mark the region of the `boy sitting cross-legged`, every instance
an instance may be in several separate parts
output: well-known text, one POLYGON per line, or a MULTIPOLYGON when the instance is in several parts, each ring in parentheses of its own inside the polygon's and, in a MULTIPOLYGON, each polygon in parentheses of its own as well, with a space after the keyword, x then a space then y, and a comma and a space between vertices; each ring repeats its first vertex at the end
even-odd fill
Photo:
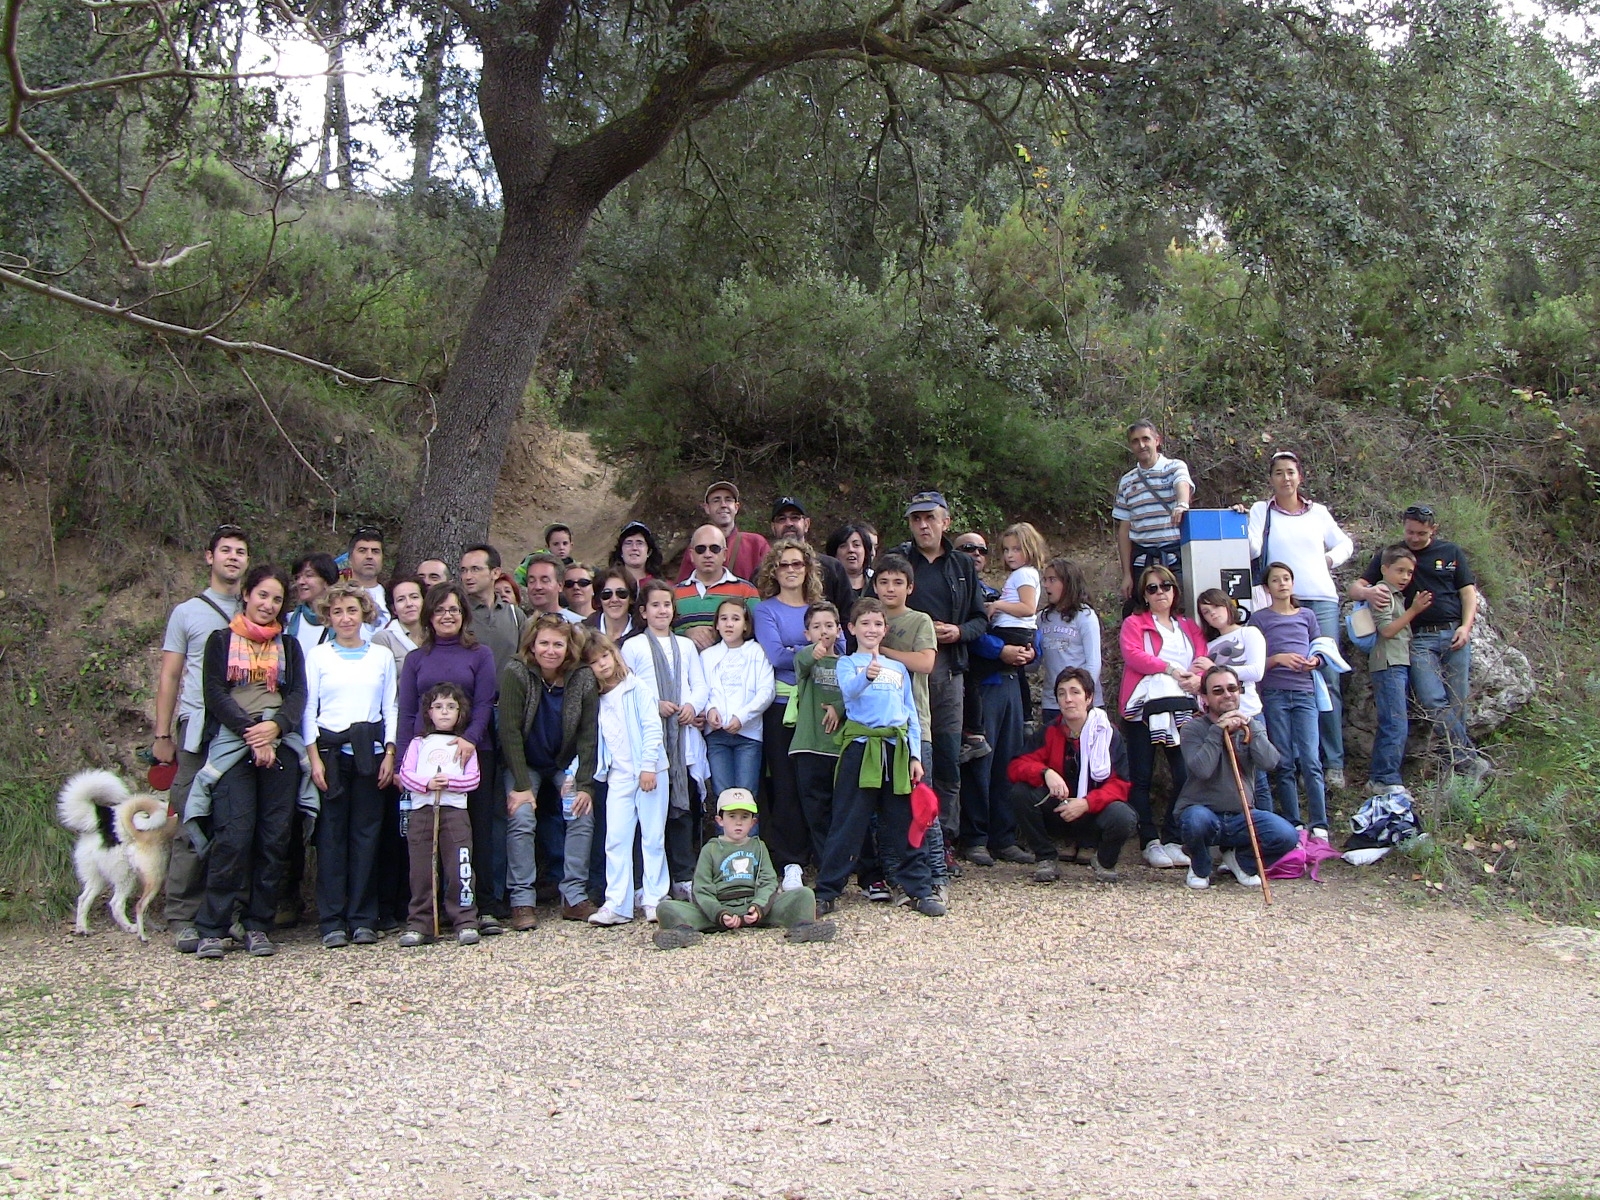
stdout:
POLYGON ((779 892, 779 880, 764 842, 750 835, 756 821, 757 805, 748 788, 726 788, 719 796, 717 818, 722 834, 704 845, 694 875, 692 902, 663 899, 657 907, 658 930, 652 939, 661 950, 695 946, 705 932, 774 925, 784 927, 791 941, 830 941, 835 934, 834 922, 815 920, 816 903, 813 891, 805 887, 779 892))

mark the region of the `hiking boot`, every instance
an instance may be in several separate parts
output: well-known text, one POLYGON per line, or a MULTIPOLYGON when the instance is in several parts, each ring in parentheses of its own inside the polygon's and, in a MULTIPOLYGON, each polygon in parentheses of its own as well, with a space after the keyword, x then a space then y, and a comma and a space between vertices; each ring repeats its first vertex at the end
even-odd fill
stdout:
POLYGON ((944 853, 947 878, 956 879, 963 877, 964 872, 957 862, 954 850, 947 844, 944 853))
POLYGON ((832 940, 836 932, 836 925, 830 921, 804 921, 797 923, 786 932, 786 939, 797 942, 826 942, 832 940))
POLYGON ((689 926, 682 925, 657 929, 651 939, 659 949, 666 950, 693 947, 703 941, 703 935, 689 926))
POLYGON ((925 916, 932 917, 941 917, 946 915, 947 909, 945 905, 931 895, 914 901, 910 907, 915 911, 925 916))
POLYGON ((249 955, 257 957, 267 957, 276 954, 276 947, 264 931, 251 930, 245 932, 244 947, 249 955))
POLYGON ((1196 874, 1191 867, 1187 872, 1186 883, 1190 889, 1201 890, 1208 888, 1210 885, 1210 881, 1209 877, 1203 877, 1196 874))
POLYGON ((865 885, 862 890, 869 901, 882 903, 890 901, 891 893, 886 881, 878 880, 865 885))
POLYGON ((504 932, 504 928, 499 918, 489 911, 480 911, 478 932, 485 936, 501 936, 504 932))
POLYGON ((180 924, 174 932, 174 944, 177 951, 184 954, 191 954, 196 953, 202 939, 197 928, 193 922, 180 924))
POLYGON ((995 859, 985 845, 975 845, 965 850, 965 856, 968 862, 980 867, 994 867, 995 859))
POLYGON ((1189 857, 1180 843, 1163 843, 1162 847, 1171 861, 1173 867, 1187 867, 1191 864, 1189 857))
POLYGON ((816 903, 816 911, 819 916, 831 914, 835 912, 837 908, 837 900, 833 898, 827 899, 818 899, 816 903))
POLYGON ((794 891, 804 886, 801 865, 792 863, 783 868, 780 891, 794 891))
POLYGON ((590 900, 585 899, 575 905, 562 904, 561 915, 563 920, 585 922, 599 910, 590 900))
POLYGON ((983 734, 964 734, 959 759, 959 764, 963 764, 992 754, 992 748, 983 734))
POLYGON ((1016 844, 1012 844, 993 852, 994 856, 1004 862, 1021 865, 1031 865, 1037 862, 1037 858, 1035 854, 1016 844))
POLYGON ((524 932, 535 930, 538 924, 536 913, 534 908, 530 906, 514 906, 511 911, 510 928, 515 931, 524 932))
POLYGON ((1144 845, 1142 852, 1144 859, 1149 866, 1158 869, 1169 869, 1175 866, 1165 846, 1157 840, 1153 839, 1144 845))
POLYGON ((1054 859, 1047 859, 1040 863, 1031 878, 1033 882, 1042 883, 1052 883, 1058 881, 1061 877, 1061 871, 1058 861, 1054 859))
POLYGON ((1249 887, 1261 887, 1261 879, 1259 875, 1249 873, 1239 864, 1235 850, 1229 849, 1224 852, 1221 862, 1221 869, 1228 871, 1232 874, 1240 884, 1249 887))
POLYGON ((198 939, 193 953, 197 959, 221 959, 226 952, 225 939, 214 937, 204 937, 198 939))
POLYGON ((349 946, 350 942, 349 938, 344 930, 334 930, 322 936, 321 944, 324 949, 330 949, 345 948, 349 946))
POLYGON ((1112 884, 1120 882, 1120 876, 1116 869, 1102 865, 1097 856, 1091 859, 1091 868, 1094 879, 1099 883, 1112 884))
POLYGON ((359 927, 354 930, 351 936, 351 942, 355 945, 374 945, 379 942, 380 936, 376 930, 366 927, 359 927))
POLYGON ((398 943, 401 947, 411 948, 427 944, 433 940, 430 935, 420 930, 408 929, 400 936, 398 943))
POLYGON ((457 931, 456 938, 459 945, 464 946, 470 946, 479 944, 481 939, 479 930, 468 927, 457 931))

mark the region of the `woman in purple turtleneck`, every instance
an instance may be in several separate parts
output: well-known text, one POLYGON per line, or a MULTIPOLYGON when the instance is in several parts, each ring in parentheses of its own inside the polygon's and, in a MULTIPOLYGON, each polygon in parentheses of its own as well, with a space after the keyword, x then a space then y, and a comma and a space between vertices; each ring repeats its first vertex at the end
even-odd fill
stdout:
MULTIPOLYGON (((401 762, 411 740, 423 732, 419 698, 438 683, 452 683, 461 688, 471 700, 470 722, 461 737, 458 758, 464 762, 475 750, 482 756, 488 748, 498 684, 493 655, 489 647, 479 644, 472 630, 472 612, 466 595, 459 582, 447 581, 433 585, 426 593, 421 616, 421 639, 416 650, 407 655, 400 673, 397 698, 398 723, 396 752, 401 762)), ((486 771, 479 788, 468 796, 468 811, 473 833, 473 854, 482 893, 477 899, 482 933, 501 933, 501 927, 488 913, 492 901, 495 862, 504 862, 504 810, 497 814, 494 781, 486 771), (496 814, 499 818, 501 853, 494 855, 496 814)))

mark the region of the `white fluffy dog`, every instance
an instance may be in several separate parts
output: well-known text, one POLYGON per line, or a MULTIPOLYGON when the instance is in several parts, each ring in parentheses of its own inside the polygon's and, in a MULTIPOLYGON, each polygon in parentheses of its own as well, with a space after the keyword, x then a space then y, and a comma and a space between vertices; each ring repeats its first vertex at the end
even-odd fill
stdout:
POLYGON ((67 781, 57 799, 60 823, 78 835, 74 858, 82 889, 77 903, 75 933, 87 935, 90 908, 108 888, 112 893, 108 906, 113 919, 124 930, 148 942, 144 927, 145 912, 164 885, 170 844, 177 830, 177 816, 169 816, 167 802, 153 793, 131 793, 117 776, 105 770, 82 771, 67 781), (128 901, 138 889, 135 920, 128 919, 128 901))

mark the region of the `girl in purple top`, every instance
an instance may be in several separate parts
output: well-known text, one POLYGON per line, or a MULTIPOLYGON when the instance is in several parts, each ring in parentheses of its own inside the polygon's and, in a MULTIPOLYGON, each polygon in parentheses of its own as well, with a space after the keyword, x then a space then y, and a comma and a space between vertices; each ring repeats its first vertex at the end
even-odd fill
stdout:
POLYGON ((1264 586, 1273 603, 1252 613, 1247 624, 1261 631, 1267 646, 1267 667, 1258 689, 1270 741, 1281 754, 1280 765, 1272 773, 1273 795, 1282 815, 1298 828, 1302 828, 1296 782, 1297 767, 1303 779, 1309 807, 1312 837, 1328 841, 1325 783, 1320 753, 1319 714, 1311 673, 1321 666, 1321 657, 1311 653, 1311 642, 1322 634, 1314 612, 1297 604, 1294 595, 1294 573, 1289 566, 1276 561, 1267 568, 1264 586))
POLYGON ((473 861, 478 871, 480 926, 485 935, 503 932, 492 906, 504 904, 505 831, 506 817, 503 804, 496 803, 497 757, 489 732, 499 687, 492 650, 479 644, 472 628, 471 606, 460 584, 452 580, 433 585, 425 595, 421 619, 422 637, 417 649, 408 654, 401 670, 397 696, 397 756, 402 762, 409 742, 425 732, 419 697, 442 682, 458 686, 471 701, 470 720, 457 739, 457 759, 463 765, 476 753, 480 770, 480 785, 468 796, 468 813, 473 835, 473 861))

